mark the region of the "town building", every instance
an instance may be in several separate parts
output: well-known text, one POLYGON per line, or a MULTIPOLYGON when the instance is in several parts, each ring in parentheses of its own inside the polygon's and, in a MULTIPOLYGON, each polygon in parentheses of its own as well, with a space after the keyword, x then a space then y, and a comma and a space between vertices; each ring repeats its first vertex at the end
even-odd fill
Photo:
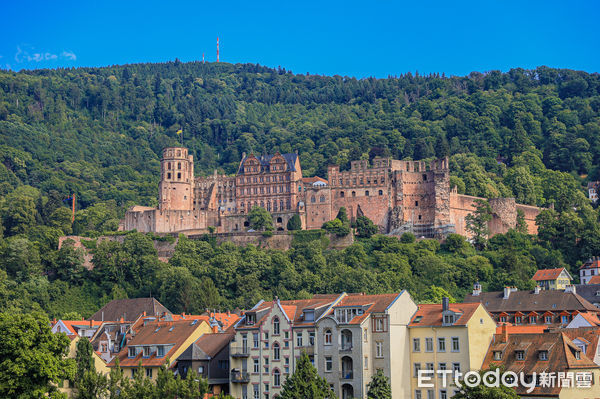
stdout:
POLYGON ((91 316, 88 320, 100 321, 101 322, 109 320, 115 321, 116 320, 135 321, 141 316, 158 316, 171 313, 167 308, 154 298, 133 298, 131 299, 121 299, 113 300, 108 303, 91 316))
POLYGON ((513 287, 505 287, 503 291, 489 292, 481 292, 481 287, 476 284, 472 294, 467 295, 464 300, 465 303, 479 302, 491 313, 496 323, 510 323, 516 325, 533 325, 566 326, 577 314, 584 313, 598 314, 600 309, 595 306, 580 296, 576 294, 574 285, 567 286, 565 290, 541 290, 539 286, 535 290, 520 291, 513 287))
POLYGON ((587 186, 589 199, 594 203, 598 201, 600 190, 600 181, 592 181, 594 182, 589 182, 587 186))
POLYGON ((571 284, 572 278, 568 271, 564 268, 555 268, 551 269, 541 269, 536 272, 532 278, 542 289, 547 290, 564 290, 567 286, 571 284))
POLYGON ((225 394, 229 394, 229 378, 230 374, 229 345, 235 335, 233 329, 223 333, 204 334, 184 351, 178 358, 177 365, 177 373, 183 378, 187 377, 188 372, 192 370, 207 380, 210 392, 214 395, 225 394))
POLYGON ((412 317, 408 327, 410 342, 410 368, 403 369, 404 373, 410 374, 412 396, 403 396, 418 399, 444 399, 449 398, 457 392, 458 388, 450 383, 444 385, 436 373, 430 381, 435 385, 429 388, 418 387, 418 370, 450 370, 463 373, 473 370, 480 370, 490 343, 496 331, 496 324, 492 317, 480 303, 449 303, 448 298, 444 298, 442 304, 420 304, 418 310, 412 317))
POLYGON ((581 284, 600 284, 600 280, 598 278, 600 275, 600 257, 594 256, 588 260, 580 267, 579 271, 581 284), (594 279, 594 281, 590 280, 594 279))
POLYGON ((408 292, 404 290, 400 293, 375 295, 348 294, 335 303, 316 323, 315 364, 320 376, 325 378, 340 399, 365 398, 373 375, 380 369, 390 380, 392 397, 410 397, 410 379, 406 372, 410 363, 407 349, 409 345, 409 335, 407 327, 411 317, 417 309, 408 292))
POLYGON ((86 319, 78 320, 58 320, 54 319, 51 324, 51 332, 56 333, 64 332, 68 337, 77 336, 89 338, 93 336, 102 323, 91 320, 84 320, 86 319))
MULTIPOLYGON (((483 363, 482 370, 493 369, 500 366, 506 371, 517 373, 523 373, 526 382, 531 383, 535 372, 537 381, 531 392, 527 392, 527 387, 517 383, 516 392, 521 398, 596 398, 600 396, 599 372, 600 367, 589 358, 581 345, 576 344, 578 338, 574 340, 569 337, 570 333, 564 331, 527 334, 509 334, 507 328, 501 333, 494 336, 483 363), (540 373, 546 373, 547 378, 542 377, 540 373), (554 373, 552 379, 549 373, 554 373)), ((573 332, 573 336, 581 337, 584 333, 578 332, 573 332)))
MULTIPOLYGON (((345 207, 351 219, 364 215, 373 221, 383 233, 400 234, 411 231, 419 237, 443 237, 451 232, 468 236, 465 217, 475 210, 475 201, 480 198, 460 194, 450 186, 450 172, 447 158, 433 161, 402 161, 385 158, 352 161, 349 170, 341 170, 339 166, 329 166, 327 179, 317 177, 303 178, 299 157, 296 153, 265 155, 243 155, 235 176, 228 176, 215 173, 207 177, 195 177, 193 158, 185 147, 168 147, 162 152, 158 207, 134 206, 128 210, 121 224, 121 229, 145 232, 199 234, 208 232, 209 226, 219 233, 248 232, 247 213, 254 207, 263 207, 272 214, 275 230, 285 230, 289 219, 299 214, 304 229, 317 229, 336 216, 341 207, 345 207)), ((488 223, 492 234, 503 233, 516 226, 517 210, 523 211, 529 233, 537 233, 535 220, 540 208, 515 203, 514 198, 489 199, 493 219, 488 223)))
POLYGON ((579 295, 595 306, 600 308, 600 282, 596 283, 594 281, 597 276, 595 276, 586 284, 579 284, 575 286, 577 294, 579 295))
POLYGON ((133 378, 140 364, 146 376, 155 381, 159 368, 169 360, 167 367, 173 366, 183 352, 204 334, 209 334, 214 331, 205 320, 189 320, 184 319, 176 321, 145 320, 143 326, 133 334, 118 354, 107 366, 114 367, 117 357, 125 377, 133 378))

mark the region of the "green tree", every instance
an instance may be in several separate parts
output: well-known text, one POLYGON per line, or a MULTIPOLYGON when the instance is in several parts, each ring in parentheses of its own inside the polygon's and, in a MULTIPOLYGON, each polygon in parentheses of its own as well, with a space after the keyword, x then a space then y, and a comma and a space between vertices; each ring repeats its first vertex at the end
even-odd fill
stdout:
POLYGON ((392 399, 392 394, 389 379, 383 372, 382 369, 378 369, 376 373, 372 377, 371 381, 368 385, 367 398, 372 399, 392 399))
POLYGON ((327 398, 330 399, 336 398, 335 394, 330 388, 326 380, 318 375, 316 368, 312 365, 308 356, 306 353, 302 353, 297 365, 295 372, 287 378, 283 385, 280 397, 283 399, 295 399, 300 398, 323 399, 327 398))
POLYGON ((81 337, 77 343, 76 358, 76 362, 75 387, 77 391, 77 398, 82 399, 92 399, 103 398, 108 392, 108 380, 106 376, 96 371, 93 356, 94 351, 92 345, 86 337, 81 337))
POLYGON ((252 208, 248 214, 248 218, 249 226, 253 229, 259 231, 273 231, 273 222, 271 214, 265 209, 257 206, 252 208))
POLYGON ((356 228, 357 236, 361 238, 369 238, 373 235, 378 233, 379 229, 368 217, 364 216, 358 216, 356 220, 356 228))
POLYGON ((341 221, 343 225, 348 225, 348 227, 350 223, 349 220, 347 213, 347 211, 345 207, 340 207, 338 213, 335 218, 341 221))
MULTIPOLYGON (((504 386, 501 382, 499 387, 488 387, 484 384, 480 384, 472 388, 463 383, 458 392, 452 398, 459 399, 520 399, 514 388, 504 386)), ((485 372, 492 370, 488 370, 481 370, 479 373, 483 379, 485 372)), ((501 370, 500 374, 502 374, 501 370)))
POLYGON ((0 313, 0 366, 0 396, 7 398, 41 398, 46 394, 56 392, 56 384, 65 379, 73 380, 75 373, 75 360, 66 358, 70 342, 65 334, 53 334, 51 330, 46 316, 39 313, 21 314, 9 313, 0 313))
POLYGON ((292 231, 301 230, 302 227, 301 220, 298 214, 294 214, 288 221, 287 226, 287 230, 292 231))
POLYGON ((527 224, 525 220, 525 216, 524 212, 520 209, 517 209, 516 227, 514 228, 519 232, 525 234, 529 233, 528 232, 528 228, 527 224))
POLYGON ((485 248, 490 231, 488 222, 492 220, 492 211, 488 201, 481 199, 474 200, 476 210, 465 217, 467 231, 472 234, 474 245, 479 249, 485 248))

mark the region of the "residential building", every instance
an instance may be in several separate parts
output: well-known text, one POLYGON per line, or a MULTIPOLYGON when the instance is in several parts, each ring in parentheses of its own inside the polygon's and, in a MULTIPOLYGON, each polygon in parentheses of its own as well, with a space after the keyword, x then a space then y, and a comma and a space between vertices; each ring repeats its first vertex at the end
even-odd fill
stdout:
POLYGON ((91 320, 58 320, 54 319, 51 324, 51 331, 54 333, 58 333, 63 332, 69 336, 76 336, 87 337, 88 339, 93 336, 96 331, 102 323, 91 320))
POLYGON ((101 321, 99 322, 110 320, 112 321, 124 319, 126 321, 135 321, 144 313, 148 316, 157 316, 171 313, 170 311, 154 298, 135 298, 131 299, 124 299, 112 300, 91 316, 88 320, 101 321))
POLYGON ((449 398, 459 389, 449 382, 445 385, 442 378, 438 378, 437 370, 451 370, 462 373, 480 369, 491 341, 496 331, 496 324, 492 317, 480 303, 449 303, 448 298, 444 298, 442 304, 421 304, 408 325, 410 344, 410 366, 403 371, 411 376, 411 393, 405 398, 440 399, 449 398), (418 374, 419 370, 433 370, 435 374, 430 381, 434 386, 430 388, 418 387, 418 374))
POLYGON ((341 299, 335 302, 320 318, 316 319, 316 331, 315 364, 320 375, 325 378, 340 399, 366 398, 367 386, 379 368, 390 380, 393 398, 401 398, 410 397, 410 378, 406 371, 409 367, 409 334, 407 326, 417 307, 406 290, 400 293, 375 295, 353 294, 342 295, 341 299))
POLYGON ((598 276, 600 276, 600 257, 594 256, 584 263, 579 269, 580 279, 580 284, 599 284, 600 282, 598 276), (594 279, 594 281, 590 280, 594 279))
POLYGON ((600 181, 595 181, 591 182, 588 182, 587 189, 588 187, 588 195, 590 200, 594 203, 598 201, 600 190, 600 181))
MULTIPOLYGON (((531 392, 527 392, 527 388, 520 383, 516 386, 516 393, 522 398, 596 398, 600 396, 600 367, 586 356, 586 352, 581 345, 576 344, 577 338, 573 340, 569 336, 568 330, 530 334, 509 334, 505 328, 502 333, 495 335, 487 352, 482 369, 494 368, 500 366, 509 371, 524 374, 526 382, 532 381, 534 372, 539 381, 531 392), (550 373, 555 373, 552 383, 541 384, 540 376, 541 372, 550 373), (586 374, 589 378, 578 378, 575 373, 586 374), (578 387, 579 384, 589 384, 589 388, 578 387), (564 373, 560 385, 558 373, 564 373), (564 379, 569 379, 569 387, 566 386, 564 379)), ((575 332, 572 336, 581 336, 582 332, 575 332)))
POLYGON ((576 291, 578 295, 585 299, 596 307, 600 307, 600 282, 596 283, 595 280, 598 276, 594 276, 589 280, 587 284, 579 284, 575 286, 576 291))
POLYGON ((600 310, 581 296, 577 294, 574 286, 567 286, 565 290, 541 290, 538 286, 535 290, 520 291, 513 287, 505 287, 504 291, 488 292, 481 292, 480 286, 476 286, 472 293, 466 296, 463 302, 468 303, 479 302, 491 313, 496 323, 510 323, 515 325, 536 324, 554 326, 567 325, 578 313, 588 313, 597 314, 600 310))
POLYGON ((532 278, 542 289, 547 290, 564 290, 566 286, 571 284, 572 278, 568 271, 564 268, 556 268, 552 269, 544 269, 538 270, 532 278))
POLYGON ((235 336, 230 345, 230 393, 234 398, 245 399, 265 399, 273 397, 280 392, 283 383, 288 375, 294 372, 297 362, 302 352, 306 352, 314 362, 315 356, 316 327, 315 323, 329 311, 333 305, 340 301, 345 295, 334 294, 332 295, 315 295, 312 299, 282 301, 278 300, 266 302, 261 301, 245 313, 235 326, 235 336))
POLYGON ((125 376, 133 378, 139 366, 140 362, 146 376, 153 380, 156 378, 158 370, 169 359, 169 368, 177 361, 180 355, 204 334, 209 334, 214 331, 205 320, 184 320, 173 321, 145 321, 144 325, 136 332, 131 337, 114 359, 109 363, 109 367, 114 367, 116 358, 118 358, 120 366, 123 370, 125 376))
POLYGON ((190 370, 192 370, 208 381, 210 392, 215 395, 224 394, 229 394, 229 380, 230 372, 229 345, 236 333, 232 330, 222 333, 204 334, 184 351, 179 357, 177 363, 177 373, 185 378, 190 370))

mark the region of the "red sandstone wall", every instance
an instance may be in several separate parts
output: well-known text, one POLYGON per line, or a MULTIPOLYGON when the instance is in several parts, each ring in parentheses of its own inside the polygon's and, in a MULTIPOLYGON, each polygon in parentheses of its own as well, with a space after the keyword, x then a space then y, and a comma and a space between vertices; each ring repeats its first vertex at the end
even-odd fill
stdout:
POLYGON ((305 193, 305 204, 306 214, 305 218, 306 222, 306 229, 319 229, 326 222, 335 218, 336 214, 332 215, 331 200, 331 189, 328 187, 316 187, 307 187, 305 193))
POLYGON ((517 209, 523 211, 527 225, 529 234, 537 234, 538 228, 535 222, 536 217, 538 216, 541 210, 540 208, 533 206, 518 204, 516 204, 517 209))

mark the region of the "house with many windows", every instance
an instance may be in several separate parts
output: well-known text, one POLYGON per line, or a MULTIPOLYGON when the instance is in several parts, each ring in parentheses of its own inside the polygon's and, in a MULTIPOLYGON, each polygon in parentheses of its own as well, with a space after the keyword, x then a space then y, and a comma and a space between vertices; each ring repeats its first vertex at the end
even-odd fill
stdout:
POLYGON ((148 321, 136 332, 132 336, 113 360, 109 363, 108 367, 115 367, 117 358, 126 377, 133 378, 138 369, 140 362, 146 376, 154 381, 159 368, 169 359, 169 367, 175 363, 181 354, 204 334, 209 334, 214 331, 204 319, 183 319, 174 321, 164 321, 160 320, 148 321))
POLYGON ((534 275, 532 279, 543 289, 548 290, 564 290, 567 286, 571 284, 572 278, 568 271, 564 268, 555 268, 553 269, 542 269, 537 271, 534 275))
POLYGON ((496 330, 496 324, 491 316, 480 303, 449 303, 448 298, 444 298, 442 304, 421 304, 412 318, 408 327, 410 343, 410 367, 402 371, 410 376, 411 395, 403 397, 418 399, 447 399, 454 395, 458 388, 451 384, 444 384, 442 379, 438 377, 437 370, 450 370, 463 373, 473 370, 479 370, 482 364, 489 345, 496 330), (420 370, 432 370, 431 381, 434 387, 424 388, 418 386, 418 374, 420 370))

